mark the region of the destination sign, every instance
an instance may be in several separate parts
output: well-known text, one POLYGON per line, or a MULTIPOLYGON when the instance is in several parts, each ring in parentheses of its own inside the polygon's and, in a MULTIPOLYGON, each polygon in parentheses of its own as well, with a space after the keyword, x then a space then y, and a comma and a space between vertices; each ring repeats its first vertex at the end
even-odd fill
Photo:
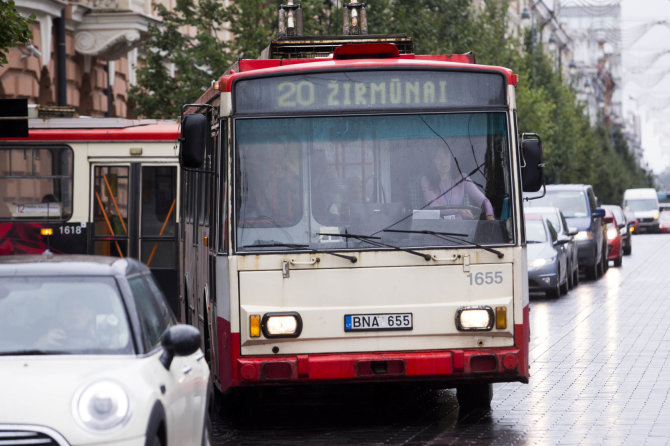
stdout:
POLYGON ((274 113, 354 111, 390 111, 421 110, 434 111, 452 108, 506 106, 506 82, 502 73, 434 71, 350 71, 344 72, 314 73, 263 78, 241 79, 234 84, 234 112, 239 113, 274 113))

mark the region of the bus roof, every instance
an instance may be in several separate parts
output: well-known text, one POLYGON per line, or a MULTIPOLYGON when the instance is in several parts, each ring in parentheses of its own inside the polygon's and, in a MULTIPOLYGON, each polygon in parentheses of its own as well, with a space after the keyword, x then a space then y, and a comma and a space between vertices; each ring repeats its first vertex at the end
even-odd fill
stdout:
POLYGON ((111 140, 120 141, 176 141, 179 136, 179 126, 177 122, 172 120, 133 120, 118 118, 65 118, 29 119, 29 136, 25 138, 0 138, 0 141, 105 141, 111 140))
POLYGON ((220 78, 219 91, 224 92, 230 92, 233 81, 241 77, 252 75, 268 75, 281 74, 298 71, 356 69, 374 69, 389 70, 406 68, 413 69, 460 69, 464 71, 487 71, 498 72, 504 75, 508 84, 516 85, 518 78, 510 69, 496 66, 478 65, 467 61, 467 55, 397 55, 397 57, 379 58, 348 58, 342 59, 332 58, 310 59, 271 59, 241 60, 225 74, 220 78))

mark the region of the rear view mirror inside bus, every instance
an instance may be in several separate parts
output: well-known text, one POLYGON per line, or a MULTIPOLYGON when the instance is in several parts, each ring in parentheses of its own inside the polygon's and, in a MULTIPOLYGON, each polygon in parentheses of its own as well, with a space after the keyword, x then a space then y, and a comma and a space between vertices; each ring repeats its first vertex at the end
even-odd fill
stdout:
POLYGON ((201 114, 185 114, 182 119, 182 126, 180 142, 181 142, 180 153, 180 164, 186 168, 200 168, 203 164, 208 136, 208 125, 206 116, 201 114))
POLYGON ((543 169, 544 165, 542 159, 542 143, 538 136, 534 134, 524 134, 521 144, 522 154, 522 183, 524 192, 538 192, 544 183, 544 178, 543 169), (527 135, 535 137, 531 139, 526 139, 527 135))

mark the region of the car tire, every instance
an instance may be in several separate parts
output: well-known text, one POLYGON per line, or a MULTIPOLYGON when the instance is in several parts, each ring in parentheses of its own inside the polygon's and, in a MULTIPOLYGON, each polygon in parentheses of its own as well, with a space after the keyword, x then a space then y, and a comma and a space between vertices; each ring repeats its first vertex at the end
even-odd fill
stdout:
POLYGON ((600 262, 596 262, 594 258, 594 263, 592 266, 588 266, 585 271, 587 279, 592 280, 597 280, 599 276, 600 264, 600 262))
POLYGON ((493 394, 492 383, 469 383, 457 386, 457 400, 458 400, 461 412, 465 412, 478 409, 489 409, 493 394))
POLYGON ((557 299, 560 297, 561 293, 561 289, 557 279, 557 283, 555 287, 546 290, 546 297, 550 299, 557 299))
POLYGON ((624 247, 623 254, 626 255, 630 255, 632 251, 632 245, 629 240, 629 244, 624 247))
POLYGON ((567 286, 568 290, 570 290, 574 288, 574 279, 573 268, 571 264, 568 264, 567 281, 567 286))
MULTIPOLYGON (((563 284, 559 284, 559 291, 560 295, 564 295, 568 293, 569 289, 569 281, 568 277, 570 276, 568 272, 566 272, 566 275, 565 280, 563 284)), ((559 279, 560 281, 560 277, 559 275, 559 279)))
POLYGON ((622 265, 623 254, 623 250, 620 250, 619 253, 618 257, 614 260, 614 266, 617 267, 621 267, 622 265))
POLYGON ((577 266, 573 272, 573 286, 576 287, 578 286, 580 281, 579 269, 577 266))
POLYGON ((211 434, 212 430, 212 425, 211 418, 209 413, 209 409, 206 409, 205 413, 205 417, 203 425, 202 439, 201 444, 203 446, 211 446, 212 444, 211 434))

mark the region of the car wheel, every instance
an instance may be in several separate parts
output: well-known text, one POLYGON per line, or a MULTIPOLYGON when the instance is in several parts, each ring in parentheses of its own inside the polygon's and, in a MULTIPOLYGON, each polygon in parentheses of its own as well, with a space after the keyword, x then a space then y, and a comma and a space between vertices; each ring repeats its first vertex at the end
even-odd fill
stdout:
POLYGON ((629 242, 624 248, 623 253, 625 255, 630 255, 632 251, 632 245, 630 241, 629 242))
POLYGON ((622 265, 623 254, 623 250, 620 250, 619 253, 618 257, 614 260, 614 266, 617 267, 621 267, 622 265))
MULTIPOLYGON (((559 285, 559 291, 561 295, 563 295, 567 294, 569 286, 568 285, 568 279, 569 275, 566 271, 566 275, 565 280, 563 284, 559 285)), ((560 281, 560 277, 559 275, 559 279, 560 281)))
POLYGON ((569 290, 573 289, 575 285, 574 282, 574 278, 573 269, 571 264, 568 265, 568 270, 566 275, 567 277, 567 289, 569 290))
POLYGON ((580 269, 576 268, 573 273, 573 283, 574 287, 577 287, 579 283, 580 279, 579 272, 579 270, 580 269))
POLYGON ((209 413, 209 409, 206 408, 204 421, 203 425, 202 440, 201 442, 202 446, 211 446, 212 442, 211 438, 212 426, 211 418, 209 413))
POLYGON ((597 280, 599 276, 600 266, 600 262, 596 262, 594 258, 594 263, 592 266, 588 266, 585 271, 587 279, 592 280, 597 280))
POLYGON ((557 279, 557 281, 556 286, 552 288, 546 290, 546 297, 552 299, 558 299, 560 295, 560 286, 557 279))
POLYGON ((457 387, 457 397, 461 411, 470 411, 476 409, 489 409, 493 394, 492 383, 469 383, 457 387))

